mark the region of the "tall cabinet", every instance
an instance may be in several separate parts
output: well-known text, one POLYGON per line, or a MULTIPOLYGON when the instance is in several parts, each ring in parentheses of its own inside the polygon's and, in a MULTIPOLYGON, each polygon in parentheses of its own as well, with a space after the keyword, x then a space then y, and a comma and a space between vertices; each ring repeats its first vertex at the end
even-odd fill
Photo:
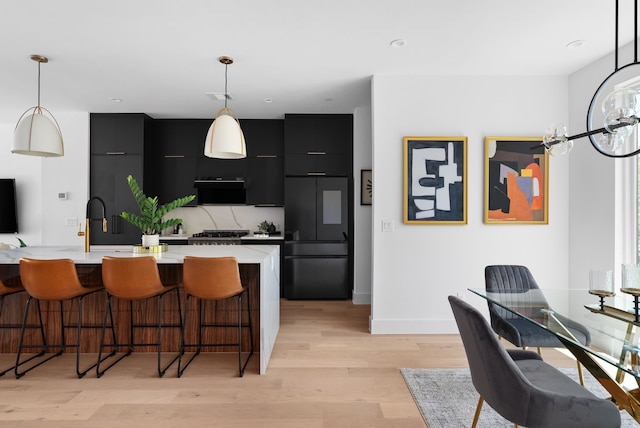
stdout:
MULTIPOLYGON (((90 197, 100 197, 105 203, 105 215, 107 219, 107 233, 102 233, 99 221, 92 222, 91 245, 133 244, 140 242, 141 231, 120 217, 122 211, 138 211, 137 203, 130 190, 126 178, 131 174, 142 187, 148 174, 144 167, 144 153, 151 134, 151 117, 141 113, 113 114, 91 113, 90 118, 90 197)), ((90 218, 102 218, 102 211, 98 203, 91 203, 90 218)))
POLYGON ((348 299, 351 295, 353 273, 353 244, 351 239, 353 228, 353 215, 350 208, 353 203, 353 177, 352 168, 353 122, 352 115, 296 115, 285 115, 285 297, 291 299, 348 299))

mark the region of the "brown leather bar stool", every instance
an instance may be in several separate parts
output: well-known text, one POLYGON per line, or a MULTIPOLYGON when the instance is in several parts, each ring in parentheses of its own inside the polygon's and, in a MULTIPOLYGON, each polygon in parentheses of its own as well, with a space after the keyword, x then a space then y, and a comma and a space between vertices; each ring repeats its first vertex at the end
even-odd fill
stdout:
MULTIPOLYGON (((73 259, 37 260, 23 257, 20 261, 20 275, 22 284, 28 294, 19 341, 15 370, 16 378, 20 378, 26 373, 55 357, 62 355, 66 348, 76 348, 76 371, 78 378, 82 378, 88 371, 97 366, 97 361, 87 368, 80 370, 80 363, 82 328, 87 327, 97 328, 97 325, 83 324, 82 319, 84 297, 103 290, 102 286, 85 287, 80 283, 73 259), (47 344, 41 309, 40 301, 59 302, 60 316, 59 316, 61 340, 59 344, 47 344), (24 336, 32 300, 35 300, 39 325, 41 333, 42 344, 24 345, 24 336), (18 367, 29 360, 20 361, 23 349, 41 349, 42 354, 48 349, 58 349, 58 351, 21 372, 18 367), (65 325, 64 316, 64 302, 78 299, 77 320, 76 325, 65 325), (73 344, 66 344, 65 332, 68 327, 77 329, 77 342, 73 344)), ((116 333, 111 325, 112 335, 116 333)))
POLYGON ((238 347, 238 360, 239 376, 242 377, 249 360, 254 353, 253 332, 251 322, 250 299, 248 290, 242 286, 236 257, 218 257, 214 258, 185 256, 183 268, 183 283, 185 294, 185 319, 183 323, 183 330, 181 348, 178 370, 178 378, 182 375, 188 366, 201 351, 202 347, 238 347), (203 301, 222 301, 229 299, 237 299, 237 324, 209 324, 203 323, 203 301), (237 328, 237 342, 225 343, 202 343, 203 329, 207 327, 237 328), (198 343, 185 343, 185 339, 188 311, 188 304, 191 297, 199 298, 198 315, 198 329, 197 333, 198 343), (243 365, 242 360, 242 327, 248 328, 250 340, 250 352, 243 365), (196 347, 196 353, 182 366, 182 357, 187 347, 196 347), (242 323, 242 296, 246 295, 247 324, 242 323))
POLYGON ((101 370, 100 361, 97 367, 97 376, 101 377, 107 370, 132 353, 134 347, 149 346, 157 347, 158 352, 157 363, 158 374, 161 378, 166 371, 179 358, 179 352, 163 368, 161 362, 163 315, 163 298, 171 292, 175 292, 179 322, 178 326, 182 332, 182 315, 180 305, 179 290, 177 285, 164 286, 161 281, 157 264, 155 258, 150 256, 142 257, 112 257, 104 256, 102 264, 102 273, 103 283, 107 292, 107 308, 111 308, 113 297, 129 302, 129 343, 119 343, 115 341, 111 344, 104 343, 104 334, 106 327, 106 316, 100 345, 99 360, 104 347, 113 347, 115 352, 118 348, 126 347, 127 351, 108 366, 101 370), (157 298, 157 325, 151 324, 134 324, 134 301, 142 301, 157 298), (157 341, 152 343, 134 342, 134 330, 157 328, 157 341))

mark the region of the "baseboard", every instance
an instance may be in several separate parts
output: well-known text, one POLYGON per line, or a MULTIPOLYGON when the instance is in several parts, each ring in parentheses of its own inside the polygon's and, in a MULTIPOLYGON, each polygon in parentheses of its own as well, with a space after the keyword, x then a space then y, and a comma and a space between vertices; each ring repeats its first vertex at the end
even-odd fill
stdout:
POLYGON ((371 304, 371 293, 359 293, 353 290, 352 297, 353 304, 371 304))

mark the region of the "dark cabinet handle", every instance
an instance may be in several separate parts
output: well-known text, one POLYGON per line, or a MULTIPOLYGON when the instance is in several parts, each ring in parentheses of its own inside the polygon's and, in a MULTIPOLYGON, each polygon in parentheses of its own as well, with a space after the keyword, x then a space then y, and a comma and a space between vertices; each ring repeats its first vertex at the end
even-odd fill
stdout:
POLYGON ((183 158, 186 156, 184 155, 164 155, 164 158, 183 158))
POLYGON ((125 152, 106 152, 106 155, 124 155, 127 153, 125 152))
POLYGON ((326 152, 314 151, 310 151, 306 153, 309 155, 326 155, 326 152))
POLYGON ((325 176, 326 174, 326 172, 308 172, 307 175, 312 176, 325 176))
POLYGON ((275 155, 257 155, 256 158, 276 158, 279 156, 275 155))
POLYGON ((119 221, 120 217, 117 215, 112 215, 111 224, 112 222, 111 229, 111 233, 114 234, 118 234, 120 233, 119 228, 119 221))

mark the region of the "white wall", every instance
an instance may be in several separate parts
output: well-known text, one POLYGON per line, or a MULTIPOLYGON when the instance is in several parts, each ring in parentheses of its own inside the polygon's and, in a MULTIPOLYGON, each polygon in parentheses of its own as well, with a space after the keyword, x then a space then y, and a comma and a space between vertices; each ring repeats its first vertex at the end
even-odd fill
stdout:
POLYGON ((372 216, 372 205, 360 205, 361 169, 371 169, 372 161, 372 138, 371 107, 358 107, 354 113, 354 147, 353 160, 354 182, 354 252, 354 284, 352 300, 356 304, 371 304, 371 272, 372 216))
MULTIPOLYGON (((66 218, 77 218, 80 223, 84 223, 85 205, 88 194, 88 150, 89 132, 88 113, 79 112, 69 113, 61 113, 55 112, 55 116, 61 128, 65 147, 65 156, 58 158, 44 158, 13 154, 10 151, 12 145, 14 124, 0 124, 0 139, 2 146, 0 153, 0 176, 8 178, 16 178, 18 205, 19 237, 29 245, 82 245, 82 238, 77 237, 77 227, 66 227, 66 218), (58 200, 58 192, 68 192, 68 200, 58 200)), ((15 246, 18 242, 13 235, 2 234, 0 240, 15 246)))
POLYGON ((568 79, 564 77, 452 76, 374 76, 372 87, 374 198, 372 228, 373 239, 372 304, 371 333, 444 333, 457 331, 447 299, 447 295, 460 293, 476 306, 482 306, 481 298, 472 297, 466 288, 484 288, 484 266, 491 264, 524 264, 530 268, 540 285, 550 289, 566 287, 568 276, 569 162, 567 158, 550 158, 549 225, 483 225, 484 136, 540 136, 551 123, 568 121, 568 79), (431 226, 402 224, 403 160, 403 136, 468 136, 468 225, 431 226), (396 228, 391 232, 381 232, 382 220, 391 220, 396 228))

